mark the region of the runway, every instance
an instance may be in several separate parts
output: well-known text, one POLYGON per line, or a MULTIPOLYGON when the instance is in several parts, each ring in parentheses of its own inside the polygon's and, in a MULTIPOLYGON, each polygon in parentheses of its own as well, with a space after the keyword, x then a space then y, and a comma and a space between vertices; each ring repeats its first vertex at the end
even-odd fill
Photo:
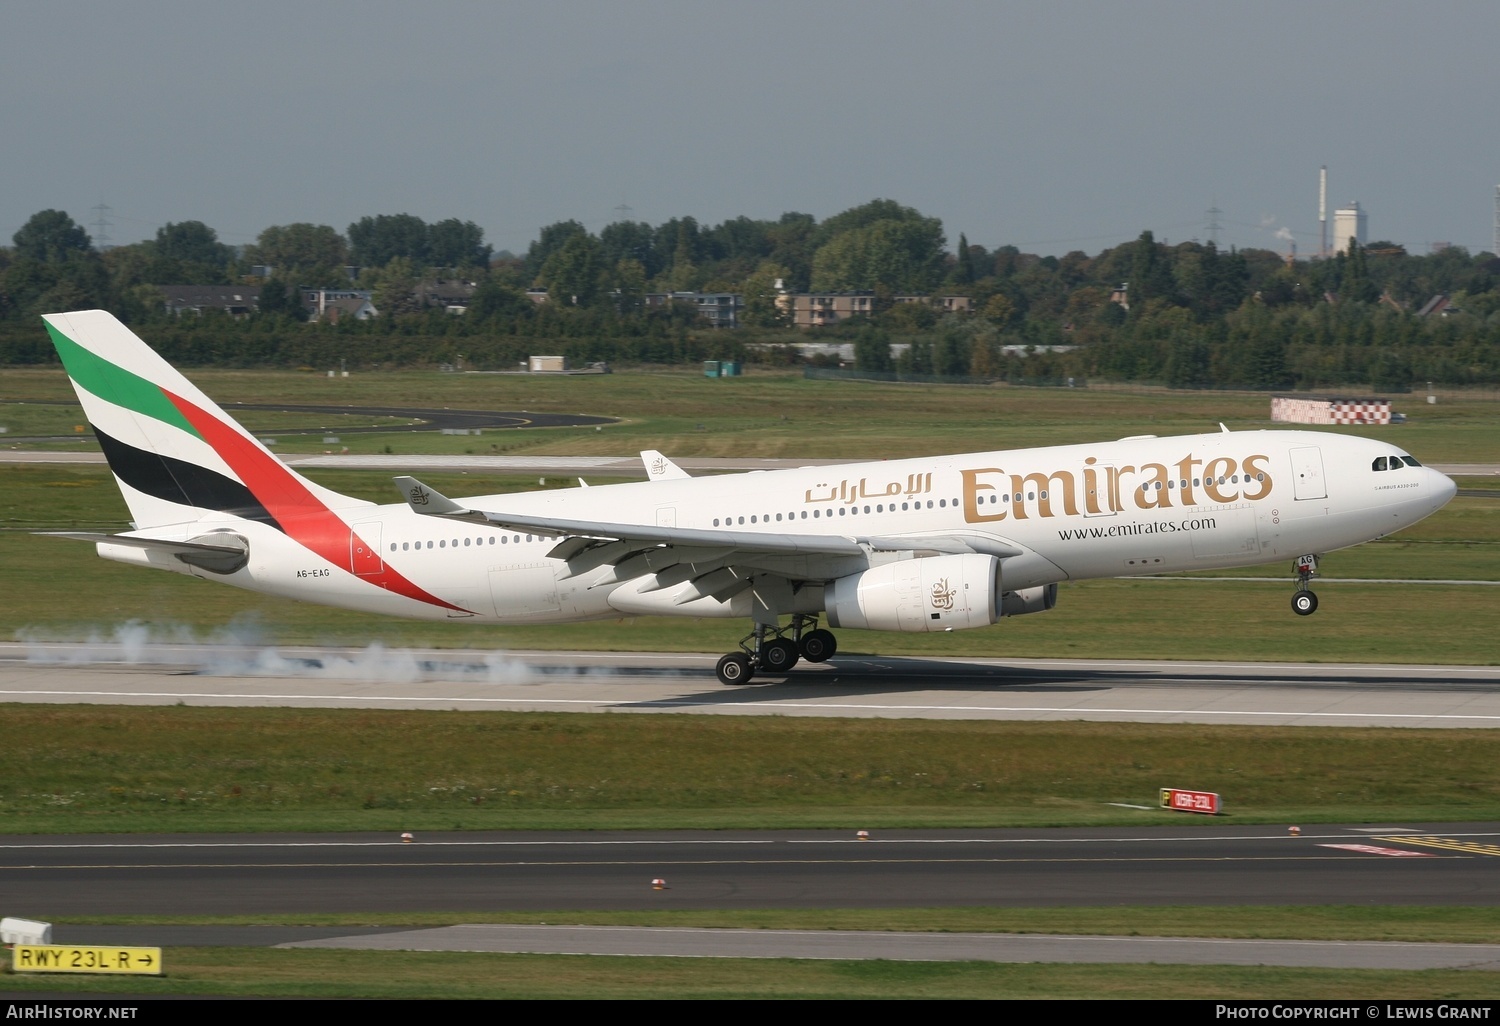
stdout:
POLYGON ((756 679, 749 687, 722 687, 713 676, 713 654, 663 653, 493 652, 474 650, 411 650, 173 645, 126 639, 94 644, 0 643, 0 702, 606 712, 875 717, 993 720, 1081 720, 1172 723, 1469 728, 1500 728, 1500 667, 929 658, 840 655, 825 664, 800 663, 790 674, 756 679))
POLYGON ((846 831, 424 833, 408 844, 391 834, 0 837, 0 902, 8 913, 32 918, 130 915, 191 916, 451 911, 455 923, 476 912, 1186 905, 1220 906, 1366 904, 1500 906, 1500 823, 1307 826, 1295 837, 1283 827, 1209 824, 1174 827, 1034 830, 876 831, 865 841, 846 831))

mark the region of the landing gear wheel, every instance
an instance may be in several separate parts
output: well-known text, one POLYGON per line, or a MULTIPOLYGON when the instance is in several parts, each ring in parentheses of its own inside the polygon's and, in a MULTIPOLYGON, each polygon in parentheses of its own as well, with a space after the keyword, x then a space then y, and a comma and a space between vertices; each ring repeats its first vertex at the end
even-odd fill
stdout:
POLYGON ((732 653, 724 656, 719 660, 716 669, 716 674, 721 683, 725 685, 737 685, 748 684, 753 676, 753 670, 748 657, 741 653, 732 653))
POLYGON ((1310 615, 1318 609, 1318 599, 1314 592, 1308 591, 1299 591, 1292 598, 1291 602, 1293 610, 1297 615, 1304 616, 1310 615))
POLYGON ((763 644, 760 654, 760 667, 768 673, 783 673, 789 671, 799 660, 798 646, 790 640, 779 638, 763 644))
POLYGON ((831 632, 823 629, 816 629, 803 635, 800 641, 800 650, 803 658, 810 662, 824 662, 835 654, 837 647, 836 638, 831 632))

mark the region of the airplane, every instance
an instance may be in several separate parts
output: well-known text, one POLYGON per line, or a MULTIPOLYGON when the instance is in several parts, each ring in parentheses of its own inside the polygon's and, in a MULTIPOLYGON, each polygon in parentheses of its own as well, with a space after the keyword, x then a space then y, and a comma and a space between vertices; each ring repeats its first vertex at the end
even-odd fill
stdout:
POLYGON ((44 314, 44 321, 130 511, 131 530, 116 534, 56 532, 94 543, 100 557, 222 582, 257 592, 379 614, 483 624, 543 624, 650 615, 749 619, 752 630, 715 667, 719 681, 733 686, 835 655, 835 629, 931 632, 982 627, 1055 607, 1060 582, 1254 565, 1294 558, 1292 610, 1310 616, 1319 604, 1309 585, 1321 554, 1392 534, 1439 510, 1456 494, 1455 482, 1388 442, 1321 432, 1285 430, 1230 431, 974 453, 693 478, 656 450, 644 452, 647 481, 539 492, 450 498, 409 476, 394 478, 404 500, 382 505, 342 495, 297 474, 107 311, 44 314))

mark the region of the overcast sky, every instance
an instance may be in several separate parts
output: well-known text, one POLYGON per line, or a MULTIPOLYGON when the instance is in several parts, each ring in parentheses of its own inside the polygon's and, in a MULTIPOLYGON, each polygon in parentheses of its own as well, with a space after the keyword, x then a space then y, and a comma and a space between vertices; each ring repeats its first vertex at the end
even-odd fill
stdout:
POLYGON ((822 218, 880 196, 942 218, 948 238, 1042 253, 1097 252, 1149 230, 1170 241, 1209 238, 1209 208, 1218 207, 1219 245, 1284 249, 1290 232, 1304 256, 1318 247, 1318 165, 1329 166, 1329 213, 1355 199, 1368 211, 1370 240, 1393 239, 1420 253, 1435 240, 1490 250, 1500 169, 1500 2, 1317 0, 1081 2, 578 0, 464 2, 127 0, 6 0, 0 13, 0 241, 40 209, 61 208, 89 227, 106 202, 116 245, 151 237, 165 221, 203 220, 231 244, 249 243, 266 226, 307 220, 345 230, 362 215, 400 213, 477 221, 494 247, 523 253, 542 225, 574 217, 596 231, 622 215, 652 223, 687 214, 704 223, 801 211, 822 218))

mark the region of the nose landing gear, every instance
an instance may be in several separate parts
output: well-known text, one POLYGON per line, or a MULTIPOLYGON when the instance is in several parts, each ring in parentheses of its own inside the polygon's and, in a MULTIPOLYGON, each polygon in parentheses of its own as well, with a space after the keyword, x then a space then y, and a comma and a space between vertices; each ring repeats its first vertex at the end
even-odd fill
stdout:
POLYGON ((1299 616, 1308 616, 1316 611, 1319 603, 1316 594, 1309 589, 1308 582, 1317 573, 1318 556, 1311 554, 1298 557, 1295 566, 1297 578, 1297 588, 1291 600, 1292 610, 1299 616))

